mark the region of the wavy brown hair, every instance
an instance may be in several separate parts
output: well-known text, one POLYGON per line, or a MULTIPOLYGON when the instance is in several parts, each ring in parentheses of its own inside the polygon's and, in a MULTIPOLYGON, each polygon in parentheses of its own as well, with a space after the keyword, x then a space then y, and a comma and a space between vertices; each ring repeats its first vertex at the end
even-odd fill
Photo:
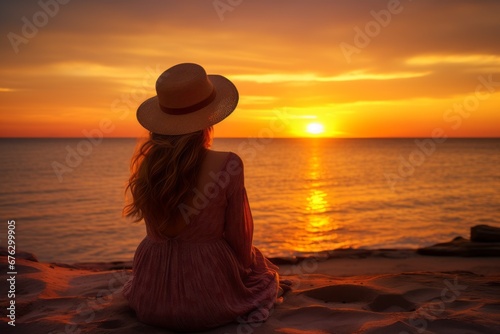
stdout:
POLYGON ((192 196, 191 191, 196 185, 201 164, 212 141, 213 128, 209 127, 203 130, 183 135, 163 135, 152 133, 146 141, 139 145, 131 161, 131 175, 125 191, 131 190, 132 200, 124 208, 123 212, 124 216, 133 217, 136 222, 143 219, 147 222, 154 224, 160 231, 171 222, 175 221, 180 215, 179 205, 189 200, 192 196))

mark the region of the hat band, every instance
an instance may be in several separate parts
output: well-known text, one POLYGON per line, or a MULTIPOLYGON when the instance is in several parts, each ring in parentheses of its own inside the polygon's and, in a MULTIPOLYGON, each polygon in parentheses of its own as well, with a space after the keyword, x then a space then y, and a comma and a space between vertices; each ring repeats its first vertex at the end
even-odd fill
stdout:
POLYGON ((211 94, 206 98, 198 103, 195 104, 187 107, 181 108, 171 108, 165 107, 160 104, 160 109, 164 112, 168 114, 175 115, 179 115, 188 114, 194 112, 207 106, 215 99, 216 95, 215 89, 213 89, 211 94))

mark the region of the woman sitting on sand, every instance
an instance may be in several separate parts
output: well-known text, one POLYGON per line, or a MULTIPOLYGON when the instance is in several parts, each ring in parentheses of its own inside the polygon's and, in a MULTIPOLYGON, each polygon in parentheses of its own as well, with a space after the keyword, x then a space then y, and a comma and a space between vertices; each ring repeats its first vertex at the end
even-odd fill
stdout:
POLYGON ((156 82, 157 95, 143 102, 137 110, 138 122, 150 132, 149 139, 141 145, 132 160, 132 172, 127 189, 132 192, 132 201, 124 209, 124 215, 145 220, 147 235, 137 248, 133 263, 133 276, 124 286, 124 294, 140 321, 148 324, 186 331, 209 329, 234 321, 247 322, 266 320, 276 300, 279 289, 277 267, 271 263, 252 245, 253 223, 244 183, 243 163, 236 153, 209 150, 212 139, 212 126, 227 117, 237 107, 238 91, 227 78, 217 75, 207 75, 203 68, 195 64, 179 64, 165 71, 156 82))

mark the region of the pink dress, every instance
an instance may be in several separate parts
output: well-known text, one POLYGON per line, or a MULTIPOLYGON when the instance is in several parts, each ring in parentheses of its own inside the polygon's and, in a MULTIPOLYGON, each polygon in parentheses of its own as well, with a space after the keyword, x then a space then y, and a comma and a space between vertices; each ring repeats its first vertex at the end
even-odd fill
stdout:
POLYGON ((211 174, 214 182, 199 190, 192 207, 182 209, 190 224, 180 234, 172 238, 161 235, 152 224, 146 223, 147 235, 139 245, 136 251, 133 262, 133 277, 125 284, 123 293, 138 318, 142 322, 175 330, 188 331, 208 329, 232 322, 250 322, 266 320, 276 300, 279 279, 276 266, 267 260, 259 250, 252 245, 253 221, 244 184, 243 163, 237 155, 230 152, 221 171, 211 174))

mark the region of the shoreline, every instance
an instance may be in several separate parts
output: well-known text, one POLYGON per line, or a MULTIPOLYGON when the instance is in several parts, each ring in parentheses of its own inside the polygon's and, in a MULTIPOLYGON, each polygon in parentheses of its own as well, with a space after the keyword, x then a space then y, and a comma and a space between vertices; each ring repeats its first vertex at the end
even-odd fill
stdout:
MULTIPOLYGON (((442 256, 447 257, 451 256, 466 257, 500 257, 500 242, 474 242, 459 236, 450 241, 436 244, 431 246, 416 248, 379 248, 375 249, 365 248, 341 248, 316 252, 299 254, 292 256, 284 256, 266 257, 273 263, 277 265, 296 265, 306 260, 311 260, 324 261, 329 259, 346 258, 364 258, 371 257, 394 258, 405 258, 415 254, 430 256, 442 256)), ((94 268, 110 268, 106 270, 121 269, 131 269, 133 257, 129 260, 80 262, 74 262, 70 263, 55 261, 40 261, 42 262, 69 268, 91 269, 94 268)), ((26 259, 40 262, 34 253, 20 250, 16 252, 16 258, 26 259)), ((0 256, 8 256, 6 247, 0 246, 0 256)))

